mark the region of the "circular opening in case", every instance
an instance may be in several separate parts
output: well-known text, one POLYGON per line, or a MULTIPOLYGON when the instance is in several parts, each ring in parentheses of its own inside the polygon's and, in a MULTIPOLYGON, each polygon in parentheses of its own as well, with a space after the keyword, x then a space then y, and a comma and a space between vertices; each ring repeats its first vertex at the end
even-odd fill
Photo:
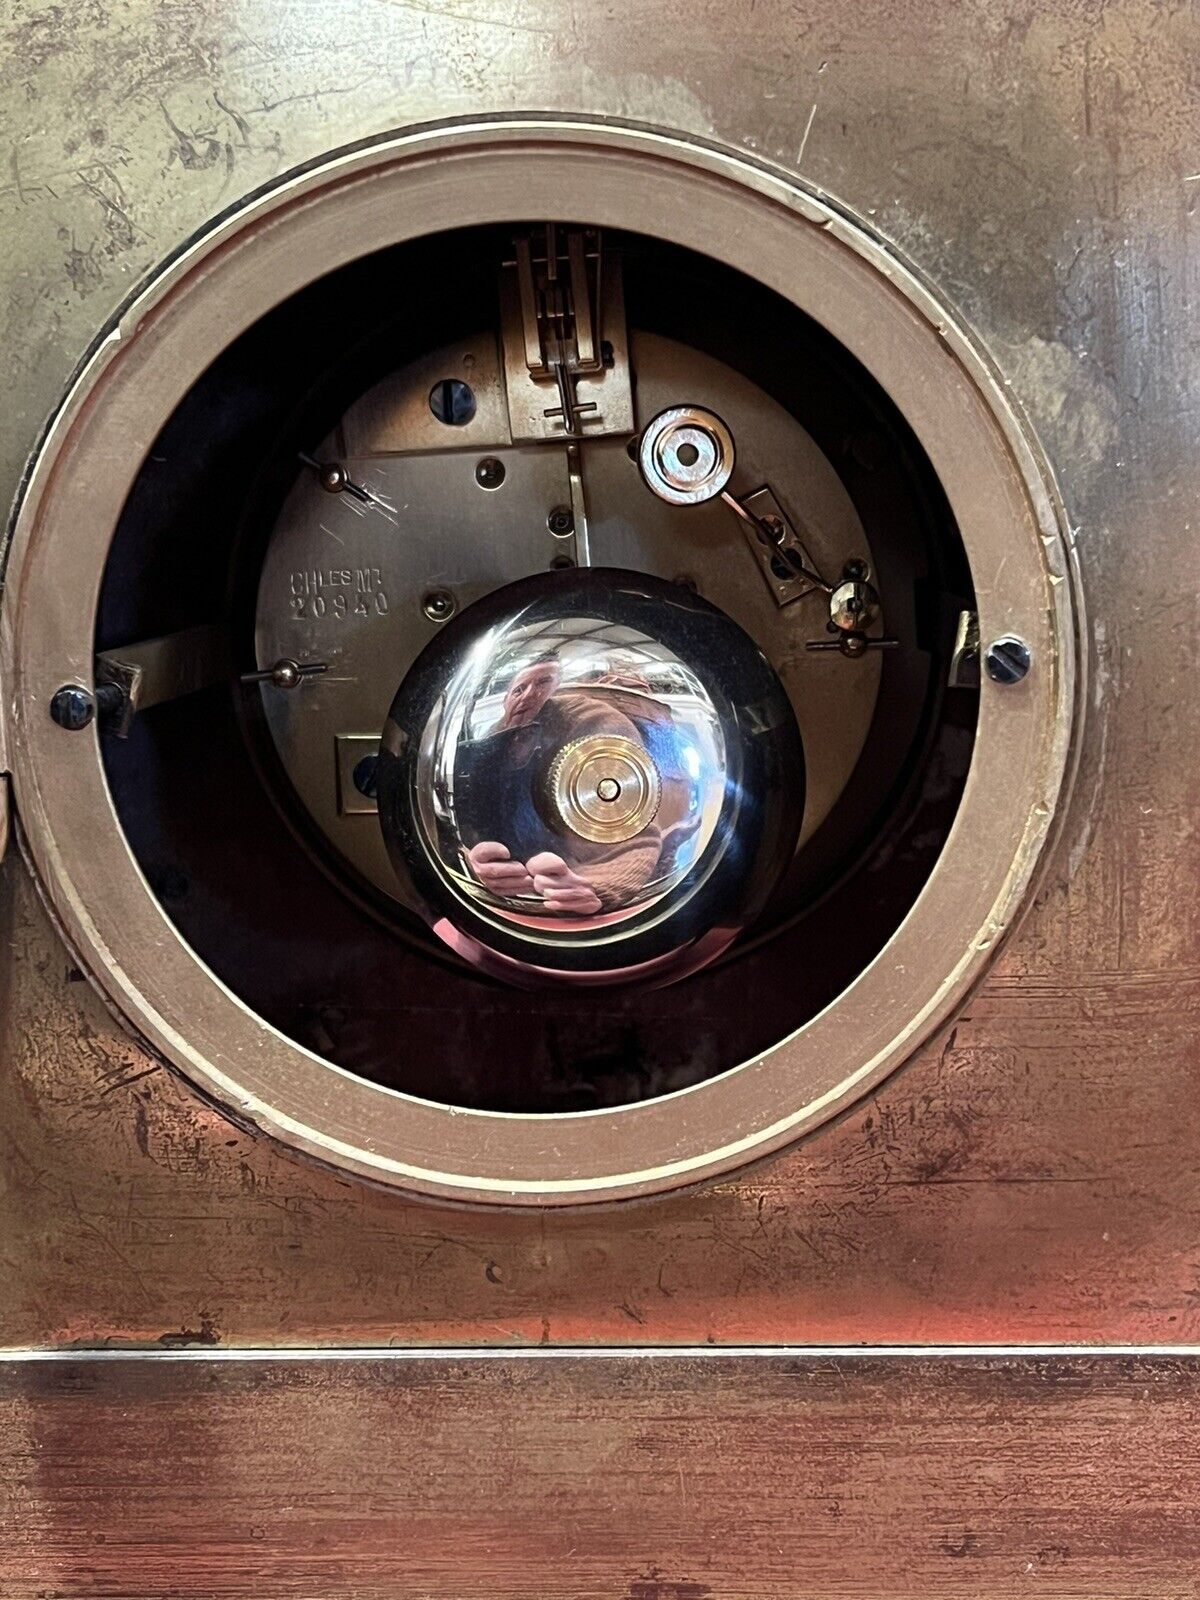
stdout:
MULTIPOLYGON (((880 951, 928 879, 951 826, 971 756, 979 684, 950 687, 958 620, 975 606, 963 544, 926 454, 885 393, 815 321, 729 265, 645 236, 558 221, 441 232, 354 262, 293 295, 222 352, 166 420, 124 503, 105 566, 94 645, 101 660, 159 638, 187 656, 195 630, 218 630, 223 666, 205 687, 101 726, 101 752, 121 827, 164 910, 195 952, 251 1009, 300 1045, 375 1083, 467 1108, 544 1113, 615 1107, 697 1084, 776 1044, 829 1004, 880 951), (420 895, 388 854, 377 806, 354 776, 377 752, 393 697, 421 651, 438 652, 451 626, 468 654, 484 627, 471 614, 548 567, 563 536, 591 570, 618 567, 658 579, 666 595, 647 610, 669 616, 671 578, 691 574, 674 607, 718 608, 758 650, 783 688, 799 727, 808 779, 786 864, 752 918, 714 905, 696 939, 736 922, 719 961, 667 987, 654 961, 639 983, 619 949, 590 963, 618 970, 602 992, 530 991, 510 965, 469 965, 452 903, 433 900, 432 922, 450 921, 445 940, 428 936, 420 895), (573 250, 594 268, 574 318, 591 317, 613 353, 577 390, 600 398, 569 435, 554 417, 555 381, 530 377, 526 351, 538 333, 515 322, 517 261, 544 262, 551 237, 565 279, 573 250), (700 414, 722 418, 732 500, 662 498, 625 449, 657 428, 681 462, 700 414), (482 401, 469 415, 424 420, 423 400, 457 381, 425 377, 453 366, 471 373, 482 401), (833 626, 830 600, 850 570, 870 577, 876 612, 859 632, 833 626), (447 445, 445 421, 460 423, 465 439, 447 445), (778 526, 801 556, 769 541, 778 526)), ((654 707, 632 632, 580 625, 573 648, 588 683, 560 685, 541 715, 606 695, 610 709, 654 707)), ((632 858, 600 845, 591 875, 602 896, 632 858)), ((561 673, 542 620, 525 675, 561 673)), ((698 669, 720 673, 732 648, 718 638, 699 646, 698 669)), ((546 847, 508 839, 504 861, 522 865, 546 847)), ((571 872, 585 904, 572 915, 587 939, 589 883, 571 872)), ((547 903, 530 888, 521 917, 528 922, 547 903)))

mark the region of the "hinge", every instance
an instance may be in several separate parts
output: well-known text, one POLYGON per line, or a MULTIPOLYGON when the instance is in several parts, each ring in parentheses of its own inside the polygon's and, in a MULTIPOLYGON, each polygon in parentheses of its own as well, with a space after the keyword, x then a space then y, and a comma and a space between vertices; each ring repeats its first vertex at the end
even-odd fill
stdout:
MULTIPOLYGON (((4 858, 10 833, 12 805, 11 798, 11 781, 9 775, 9 765, 7 731, 8 710, 2 670, 0 672, 0 862, 4 858)), ((0 621, 0 649, 3 645, 3 625, 0 621)), ((0 603, 3 599, 4 586, 0 583, 0 603)))
POLYGON ((980 647, 978 615, 975 611, 963 609, 958 617, 948 676, 949 687, 980 689, 980 647))

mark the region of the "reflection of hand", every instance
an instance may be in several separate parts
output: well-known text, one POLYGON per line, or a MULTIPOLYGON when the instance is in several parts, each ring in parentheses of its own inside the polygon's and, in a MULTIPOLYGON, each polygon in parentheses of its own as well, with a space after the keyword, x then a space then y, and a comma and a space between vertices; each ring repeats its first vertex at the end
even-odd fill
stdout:
POLYGON ((601 909, 601 900, 589 884, 569 867, 562 857, 552 852, 543 852, 531 858, 527 864, 528 872, 532 874, 533 887, 549 909, 584 915, 594 914, 601 909))
POLYGON ((498 841, 483 841, 467 851, 468 858, 480 881, 486 888, 499 895, 509 896, 534 893, 534 880, 523 863, 511 859, 509 850, 498 841))

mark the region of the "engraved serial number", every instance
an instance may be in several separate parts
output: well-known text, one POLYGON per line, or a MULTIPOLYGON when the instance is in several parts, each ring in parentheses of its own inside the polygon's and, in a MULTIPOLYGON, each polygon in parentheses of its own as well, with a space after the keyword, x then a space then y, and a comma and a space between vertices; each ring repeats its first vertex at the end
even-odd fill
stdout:
POLYGON ((296 571, 290 574, 290 607, 294 619, 365 617, 386 615, 389 607, 379 567, 364 568, 327 568, 296 571))

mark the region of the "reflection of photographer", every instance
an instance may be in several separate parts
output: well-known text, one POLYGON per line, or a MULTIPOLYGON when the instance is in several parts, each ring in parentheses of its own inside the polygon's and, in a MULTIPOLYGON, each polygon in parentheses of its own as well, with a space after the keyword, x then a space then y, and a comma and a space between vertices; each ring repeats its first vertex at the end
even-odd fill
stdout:
POLYGON ((595 914, 602 910, 603 902, 593 886, 571 868, 563 857, 551 851, 540 852, 525 863, 512 860, 506 847, 496 841, 485 841, 468 850, 468 857, 481 883, 494 893, 503 896, 538 895, 548 909, 583 915, 595 914))
POLYGON ((467 856, 481 884, 503 898, 537 895, 548 909, 576 915, 593 915, 625 903, 654 877, 662 851, 662 830, 653 822, 630 841, 604 845, 566 835, 548 822, 540 803, 551 760, 567 745, 597 734, 615 735, 653 751, 646 732, 668 732, 672 722, 668 711, 624 674, 563 690, 559 662, 548 655, 521 669, 507 688, 501 719, 489 737, 461 747, 455 778, 456 807, 468 846, 467 856))
POLYGON ((551 656, 542 658, 520 671, 511 682, 505 695, 503 713, 495 733, 526 725, 534 720, 561 683, 561 669, 556 658, 551 656))

